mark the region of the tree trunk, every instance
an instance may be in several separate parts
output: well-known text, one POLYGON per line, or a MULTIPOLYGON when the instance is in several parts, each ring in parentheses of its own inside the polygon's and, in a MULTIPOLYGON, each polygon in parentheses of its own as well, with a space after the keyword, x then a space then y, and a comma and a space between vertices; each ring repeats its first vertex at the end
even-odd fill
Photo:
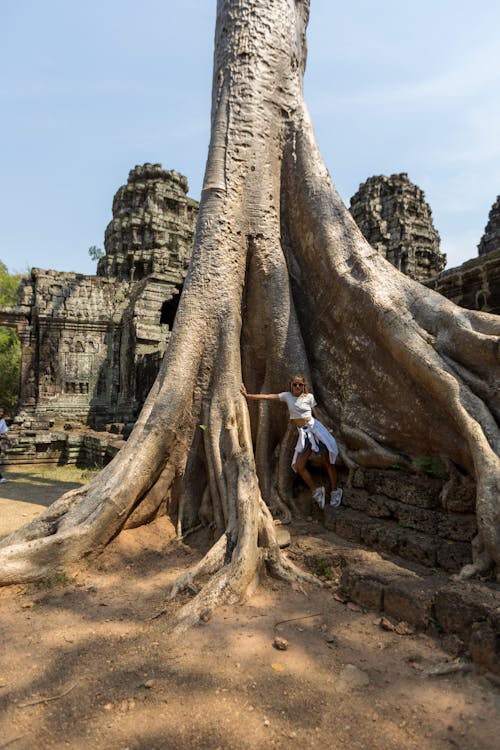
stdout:
POLYGON ((306 577, 287 560, 277 545, 271 510, 289 518, 291 500, 286 494, 290 439, 281 405, 262 401, 250 417, 239 388, 243 380, 254 393, 283 391, 291 371, 309 374, 319 403, 336 424, 344 459, 348 465, 388 466, 423 454, 443 457, 476 477, 478 533, 473 564, 463 571, 466 576, 500 562, 499 500, 500 478, 499 318, 464 310, 398 272, 367 244, 336 192, 320 156, 302 95, 309 0, 219 0, 215 43, 211 140, 192 260, 169 345, 161 370, 130 438, 118 456, 90 484, 61 498, 37 519, 0 543, 0 580, 4 583, 39 578, 102 547, 123 528, 143 523, 164 512, 177 516, 179 533, 200 518, 215 525, 218 540, 203 560, 176 583, 173 594, 199 574, 212 573, 208 583, 183 611, 181 620, 187 624, 218 603, 240 600, 263 562, 284 578, 306 577))

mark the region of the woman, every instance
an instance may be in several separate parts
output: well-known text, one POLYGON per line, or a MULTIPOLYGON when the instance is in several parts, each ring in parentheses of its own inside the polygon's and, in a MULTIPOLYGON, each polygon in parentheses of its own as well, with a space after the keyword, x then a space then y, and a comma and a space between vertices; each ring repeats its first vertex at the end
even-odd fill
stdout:
POLYGON ((306 465, 311 454, 321 456, 328 473, 331 485, 330 506, 337 507, 341 504, 342 494, 342 489, 337 488, 337 474, 335 466, 335 462, 338 455, 338 446, 332 435, 318 419, 317 403, 312 393, 308 393, 305 378, 301 375, 295 375, 290 378, 290 391, 277 394, 249 394, 243 384, 242 393, 247 399, 258 400, 279 400, 284 402, 288 405, 290 419, 297 427, 299 433, 292 462, 292 467, 303 479, 311 491, 314 499, 321 509, 325 506, 325 486, 316 487, 306 465))
MULTIPOLYGON (((8 428, 4 416, 4 412, 3 408, 0 408, 0 455, 1 457, 2 441, 8 442, 8 428)), ((0 473, 0 483, 4 483, 8 481, 6 478, 4 478, 2 473, 0 473)))

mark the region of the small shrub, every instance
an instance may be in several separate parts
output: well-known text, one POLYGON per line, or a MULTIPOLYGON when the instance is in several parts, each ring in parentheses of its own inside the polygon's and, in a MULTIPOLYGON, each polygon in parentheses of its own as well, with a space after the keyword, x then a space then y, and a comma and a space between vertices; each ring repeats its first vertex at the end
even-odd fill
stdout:
POLYGON ((41 580, 38 584, 39 588, 46 588, 50 589, 58 585, 71 585, 76 583, 76 576, 69 576, 65 571, 61 571, 56 573, 52 576, 41 580))
POLYGON ((333 580, 333 573, 330 565, 326 558, 319 558, 317 563, 319 572, 321 576, 322 576, 328 580, 333 580))

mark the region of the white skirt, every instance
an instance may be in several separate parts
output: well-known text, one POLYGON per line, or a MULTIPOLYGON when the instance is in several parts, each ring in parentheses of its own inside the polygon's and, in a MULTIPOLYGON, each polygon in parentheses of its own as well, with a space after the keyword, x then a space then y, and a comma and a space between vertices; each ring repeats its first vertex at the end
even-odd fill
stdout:
POLYGON ((296 471, 295 466, 298 456, 303 453, 307 446, 308 440, 313 453, 319 454, 319 442, 323 443, 328 450, 330 463, 335 464, 338 454, 338 447, 335 439, 323 424, 317 419, 311 418, 311 422, 297 428, 299 433, 292 461, 292 468, 296 471))

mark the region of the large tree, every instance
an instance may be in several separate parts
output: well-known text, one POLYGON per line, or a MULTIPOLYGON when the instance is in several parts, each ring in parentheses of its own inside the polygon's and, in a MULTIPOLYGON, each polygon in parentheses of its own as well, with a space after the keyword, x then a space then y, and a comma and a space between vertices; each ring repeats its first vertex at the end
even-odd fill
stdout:
POLYGON ((219 0, 216 25, 211 138, 193 254, 167 354, 131 437, 116 459, 85 487, 65 495, 38 518, 3 541, 0 552, 0 576, 3 583, 39 578, 105 545, 121 529, 146 522, 163 512, 176 515, 179 530, 197 523, 197 517, 214 524, 217 540, 206 556, 177 582, 174 592, 198 575, 211 574, 201 591, 181 612, 182 622, 192 622, 206 609, 242 598, 263 562, 277 575, 290 579, 302 575, 278 548, 271 512, 288 516, 290 503, 288 483, 291 436, 279 406, 263 401, 251 416, 239 387, 243 380, 252 391, 280 392, 292 371, 308 373, 320 404, 336 425, 347 466, 410 464, 412 456, 435 455, 476 478, 478 535, 474 548, 474 563, 462 572, 467 576, 500 562, 499 500, 500 480, 499 317, 464 310, 398 272, 367 244, 339 197, 320 156, 302 94, 309 0, 219 0))

